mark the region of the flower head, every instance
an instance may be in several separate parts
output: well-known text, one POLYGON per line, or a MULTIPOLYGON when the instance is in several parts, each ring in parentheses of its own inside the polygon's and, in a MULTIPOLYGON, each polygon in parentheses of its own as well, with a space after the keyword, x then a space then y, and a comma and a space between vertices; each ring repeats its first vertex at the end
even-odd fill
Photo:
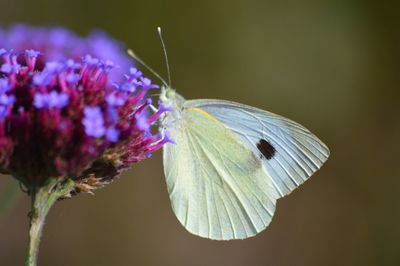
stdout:
POLYGON ((153 151, 159 148, 166 142, 171 140, 166 136, 151 133, 151 127, 163 113, 170 111, 161 105, 158 112, 150 115, 145 111, 152 102, 147 95, 147 91, 159 87, 144 77, 137 68, 125 69, 130 74, 118 76, 113 80, 114 64, 105 58, 87 54, 78 57, 79 53, 93 47, 93 37, 97 48, 101 46, 102 56, 115 55, 112 41, 91 36, 85 43, 67 31, 60 29, 49 30, 41 29, 34 29, 32 34, 27 27, 16 27, 9 34, 10 40, 0 40, 6 48, 0 48, 0 171, 14 176, 28 187, 32 184, 39 184, 52 177, 62 178, 69 177, 77 183, 75 192, 84 191, 89 192, 110 182, 133 163, 149 157, 153 151), (68 45, 66 54, 56 49, 64 46, 67 40, 75 42, 68 45), (28 35, 33 39, 28 42, 28 35), (72 56, 68 58, 68 51, 72 56))
MULTIPOLYGON (((6 29, 0 29, 0 48, 4 48, 4 51, 12 49, 15 51, 26 51, 32 62, 40 56, 37 68, 41 68, 45 62, 56 61, 65 61, 69 59, 80 61, 82 57, 91 58, 104 61, 105 65, 110 65, 110 67, 115 67, 109 75, 112 80, 122 81, 123 75, 128 72, 132 64, 132 60, 125 55, 125 50, 121 42, 111 39, 108 35, 100 31, 91 32, 88 37, 80 37, 65 28, 57 27, 38 27, 22 24, 18 24, 6 29)), ((0 49, 0 57, 2 52, 0 49)))

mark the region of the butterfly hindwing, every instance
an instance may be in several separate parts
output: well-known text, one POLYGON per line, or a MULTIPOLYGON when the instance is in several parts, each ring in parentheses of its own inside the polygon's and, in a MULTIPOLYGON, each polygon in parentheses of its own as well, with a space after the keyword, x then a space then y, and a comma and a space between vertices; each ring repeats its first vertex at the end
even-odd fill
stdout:
POLYGON ((272 179, 275 187, 281 197, 287 195, 302 183, 322 166, 329 156, 329 150, 325 144, 321 142, 318 138, 303 126, 291 120, 275 114, 259 109, 245 105, 233 102, 220 100, 192 100, 185 103, 186 108, 200 108, 214 117, 241 139, 242 143, 250 150, 261 158, 265 167, 272 179))
POLYGON ((264 168, 260 159, 242 143, 241 139, 216 119, 202 109, 196 108, 184 108, 179 126, 169 128, 170 133, 178 144, 167 144, 164 148, 164 169, 169 193, 173 209, 180 222, 192 233, 203 237, 220 240, 239 239, 250 237, 265 229, 271 220, 275 209, 275 203, 278 195, 272 183, 272 179, 264 168))

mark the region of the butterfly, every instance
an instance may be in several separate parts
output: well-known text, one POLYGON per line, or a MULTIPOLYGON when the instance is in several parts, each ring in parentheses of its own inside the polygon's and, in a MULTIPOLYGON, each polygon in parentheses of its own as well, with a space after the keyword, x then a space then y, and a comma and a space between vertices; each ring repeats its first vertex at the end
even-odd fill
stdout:
POLYGON ((165 82, 161 77, 130 50, 127 51, 134 59, 143 65, 163 82, 160 98, 161 102, 172 110, 164 115, 159 129, 163 135, 169 134, 175 143, 166 143, 163 147, 163 163, 167 187, 173 211, 182 225, 191 233, 206 238, 220 240, 242 239, 254 236, 266 228, 271 221, 275 211, 277 200, 287 195, 320 169, 329 156, 329 148, 306 128, 291 120, 264 110, 231 101, 202 99, 196 100, 186 100, 171 87, 168 59, 160 28, 157 28, 163 48, 167 67, 169 82, 165 82))
POLYGON ((287 195, 301 184, 320 168, 329 157, 329 148, 307 129, 294 121, 266 111, 239 103, 222 100, 186 100, 170 87, 163 87, 160 98, 163 104, 171 107, 174 111, 167 113, 161 123, 160 130, 170 134, 177 144, 166 144, 163 148, 163 160, 165 177, 173 211, 182 225, 191 233, 203 237, 218 240, 243 239, 253 236, 265 229, 270 223, 274 213, 277 199, 287 195))

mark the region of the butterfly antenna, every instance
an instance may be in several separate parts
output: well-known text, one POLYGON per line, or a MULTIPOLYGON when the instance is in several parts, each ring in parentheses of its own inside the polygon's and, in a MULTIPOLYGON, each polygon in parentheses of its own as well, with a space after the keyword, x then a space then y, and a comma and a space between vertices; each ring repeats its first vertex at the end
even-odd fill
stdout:
POLYGON ((162 95, 160 94, 162 93, 150 93, 149 95, 153 97, 158 96, 162 95))
POLYGON ((167 71, 169 87, 171 87, 171 78, 170 71, 169 62, 168 58, 165 44, 163 38, 162 34, 161 27, 157 27, 158 34, 161 42, 164 54, 165 60, 167 71))
POLYGON ((168 83, 155 71, 149 66, 140 58, 132 51, 134 50, 128 49, 127 52, 130 57, 131 55, 131 57, 142 65, 155 76, 166 86, 168 86, 168 83))

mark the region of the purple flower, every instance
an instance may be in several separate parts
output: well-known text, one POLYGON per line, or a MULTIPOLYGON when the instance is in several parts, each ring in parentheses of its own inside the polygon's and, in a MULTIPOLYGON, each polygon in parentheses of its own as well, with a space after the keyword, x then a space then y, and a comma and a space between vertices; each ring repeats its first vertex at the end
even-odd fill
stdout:
POLYGON ((108 107, 107 110, 109 119, 110 119, 111 124, 116 124, 118 122, 119 118, 118 109, 117 109, 114 107, 108 107))
POLYGON ((136 120, 136 125, 139 130, 142 130, 147 132, 148 130, 149 132, 150 124, 146 118, 145 116, 141 115, 137 115, 135 116, 136 120))
POLYGON ((66 80, 67 82, 72 84, 76 84, 80 79, 81 78, 79 74, 74 73, 70 73, 72 74, 68 74, 66 77, 66 80))
POLYGON ((128 83, 128 82, 122 85, 123 86, 118 86, 118 88, 122 91, 131 93, 135 92, 137 87, 141 85, 140 84, 128 83))
POLYGON ((0 93, 4 93, 9 91, 11 89, 11 85, 9 83, 7 79, 1 78, 0 81, 0 93))
POLYGON ((0 71, 7 74, 12 73, 16 73, 20 70, 21 66, 19 64, 15 64, 5 63, 1 66, 0 71))
POLYGON ((36 108, 40 109, 45 108, 63 108, 67 105, 69 101, 69 97, 68 94, 64 93, 59 93, 55 91, 51 91, 51 92, 47 94, 41 93, 36 93, 34 96, 33 104, 36 108))
POLYGON ((138 69, 134 67, 132 67, 130 68, 130 72, 129 74, 131 75, 126 75, 126 78, 132 80, 137 79, 141 77, 142 77, 143 73, 138 69))
POLYGON ((48 102, 49 108, 61 108, 65 107, 68 103, 69 102, 69 98, 68 94, 62 92, 60 93, 53 91, 49 93, 49 104, 48 102))
POLYGON ((0 105, 6 105, 4 106, 12 105, 15 101, 15 97, 14 95, 0 94, 0 105))
POLYGON ((8 63, 5 63, 1 66, 0 71, 6 73, 11 73, 12 71, 12 65, 8 63))
POLYGON ((112 93, 108 95, 107 94, 106 100, 108 104, 108 105, 113 106, 121 106, 125 103, 125 99, 119 95, 116 94, 116 93, 112 93))
POLYGON ((46 72, 50 74, 52 73, 61 72, 65 66, 65 64, 55 61, 50 61, 52 62, 47 62, 45 66, 44 72, 46 72))
POLYGON ((97 31, 90 33, 88 37, 79 37, 72 32, 66 29, 58 27, 34 27, 29 25, 19 24, 6 29, 0 29, 0 48, 5 48, 3 52, 0 50, 0 56, 7 50, 13 49, 20 52, 26 52, 30 55, 36 57, 40 57, 45 61, 65 61, 69 59, 80 61, 82 57, 88 55, 100 61, 104 61, 105 65, 109 66, 109 62, 113 62, 113 65, 118 67, 109 74, 111 80, 118 81, 122 81, 124 75, 133 64, 133 60, 126 55, 126 50, 123 44, 111 38, 103 32, 97 31), (38 50, 42 53, 37 54, 38 50))
POLYGON ((112 142, 117 142, 119 138, 119 134, 120 134, 119 130, 118 130, 113 127, 111 127, 107 129, 106 134, 108 140, 112 142))
POLYGON ((120 44, 101 33, 95 33, 86 38, 80 38, 63 28, 37 28, 20 25, 11 28, 7 31, 0 30, 0 173, 9 174, 18 180, 32 198, 32 209, 30 217, 30 243, 27 264, 36 265, 36 256, 41 230, 46 215, 50 207, 59 199, 68 198, 81 192, 89 193, 110 183, 133 164, 150 157, 152 153, 171 140, 168 135, 152 134, 151 127, 167 109, 161 105, 158 111, 151 115, 148 109, 151 103, 147 92, 151 89, 159 87, 142 75, 138 69, 132 67, 120 44))
POLYGON ((34 95, 33 105, 37 108, 40 109, 45 108, 47 105, 47 101, 48 95, 46 94, 38 93, 34 95))
POLYGON ((144 88, 148 89, 159 88, 159 86, 155 84, 152 84, 151 80, 147 78, 141 78, 141 86, 144 88))
POLYGON ((6 106, 0 105, 0 119, 2 119, 6 117, 8 111, 6 106))
POLYGON ((99 66, 100 62, 97 58, 95 58, 88 54, 88 55, 85 56, 83 60, 85 63, 91 66, 99 66))
POLYGON ((46 72, 42 72, 34 74, 33 79, 33 84, 39 86, 45 86, 49 84, 51 80, 51 74, 46 72))
POLYGON ((129 59, 126 58, 120 45, 103 34, 93 35, 86 39, 79 38, 67 30, 57 28, 50 29, 19 26, 1 34, 6 37, 0 40, 0 168, 3 173, 11 173, 28 188, 32 184, 39 184, 52 177, 73 178, 76 184, 76 192, 82 191, 90 192, 110 182, 124 170, 128 168, 134 163, 150 157, 151 153, 170 140, 167 135, 152 134, 151 127, 161 115, 169 110, 161 105, 158 111, 149 116, 151 100, 147 95, 148 90, 159 87, 144 77, 139 70, 128 65, 129 59), (128 72, 127 79, 123 78, 122 71, 128 72))
POLYGON ((69 59, 66 61, 66 65, 68 69, 73 70, 79 69, 81 68, 81 64, 77 63, 73 60, 71 59, 69 59))
POLYGON ((29 49, 25 51, 25 54, 30 58, 35 58, 39 56, 40 54, 41 53, 32 49, 29 49))
POLYGON ((106 130, 104 126, 104 121, 101 109, 101 108, 97 106, 95 107, 85 107, 84 110, 84 119, 83 117, 82 124, 84 125, 85 131, 87 135, 95 138, 99 138, 103 136, 104 136, 106 130))

